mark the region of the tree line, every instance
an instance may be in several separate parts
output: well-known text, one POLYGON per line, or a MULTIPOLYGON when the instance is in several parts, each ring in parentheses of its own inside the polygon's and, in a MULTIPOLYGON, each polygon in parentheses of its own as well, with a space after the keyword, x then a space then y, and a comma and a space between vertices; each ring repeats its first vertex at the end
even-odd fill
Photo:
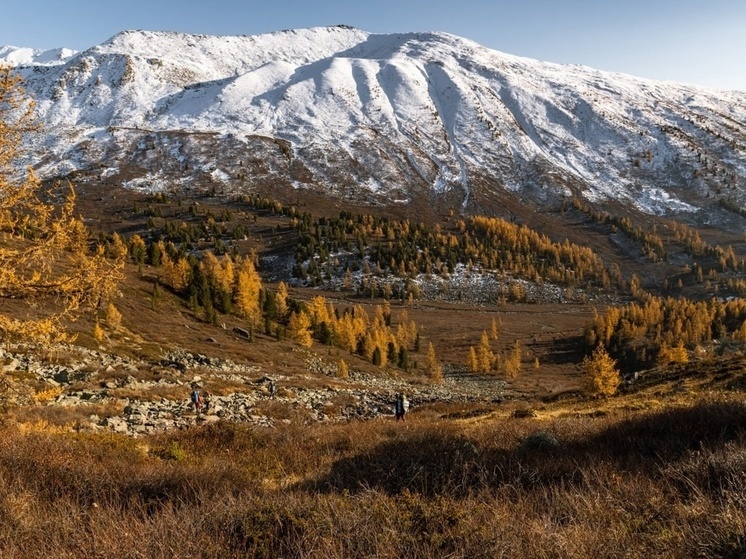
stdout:
POLYGON ((746 342, 746 300, 736 299, 725 301, 715 298, 699 301, 680 298, 648 296, 645 301, 622 306, 609 307, 603 315, 597 313, 585 333, 585 341, 589 349, 602 345, 617 359, 622 367, 628 370, 636 370, 655 363, 683 359, 687 352, 704 350, 716 341, 723 344, 729 341, 746 342), (678 355, 680 359, 671 359, 671 355, 678 355), (670 353, 677 348, 677 353, 670 353))

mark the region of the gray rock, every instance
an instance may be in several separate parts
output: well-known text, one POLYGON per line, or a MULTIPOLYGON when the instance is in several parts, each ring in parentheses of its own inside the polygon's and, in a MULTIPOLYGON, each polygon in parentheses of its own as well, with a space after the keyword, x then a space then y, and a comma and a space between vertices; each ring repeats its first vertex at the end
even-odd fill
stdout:
POLYGON ((2 367, 5 372, 10 372, 18 370, 22 368, 21 366, 21 362, 20 360, 16 358, 12 358, 10 362, 2 367))
POLYGON ((117 417, 111 417, 106 419, 106 426, 118 433, 127 433, 129 429, 128 423, 124 419, 117 417))

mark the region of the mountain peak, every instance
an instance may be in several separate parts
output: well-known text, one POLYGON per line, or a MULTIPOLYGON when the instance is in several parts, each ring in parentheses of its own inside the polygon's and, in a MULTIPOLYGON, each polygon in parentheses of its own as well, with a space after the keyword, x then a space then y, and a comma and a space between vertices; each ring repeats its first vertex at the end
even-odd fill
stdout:
POLYGON ((576 195, 595 201, 617 201, 649 213, 690 212, 723 198, 743 203, 746 177, 746 93, 716 91, 631 77, 582 67, 548 63, 500 53, 463 38, 440 32, 373 34, 343 25, 287 30, 255 36, 216 36, 157 31, 125 31, 48 72, 23 71, 42 117, 53 131, 46 139, 50 156, 40 172, 48 176, 89 169, 104 169, 115 174, 138 161, 126 174, 140 173, 147 183, 190 181, 192 168, 210 168, 208 181, 219 181, 228 189, 244 189, 251 181, 284 182, 293 188, 314 188, 331 193, 353 189, 358 200, 406 203, 425 193, 451 197, 465 209, 489 205, 509 194, 542 206, 576 195), (249 144, 262 175, 246 175, 249 144))
POLYGON ((249 41, 255 43, 267 42, 270 38, 284 38, 293 37, 292 41, 315 39, 333 40, 334 37, 350 37, 358 41, 368 36, 367 32, 345 25, 294 29, 289 29, 258 35, 212 35, 167 31, 137 30, 125 30, 118 33, 99 46, 120 49, 134 49, 146 47, 149 43, 153 43, 154 48, 189 46, 204 44, 206 49, 222 43, 249 41))
POLYGON ((65 48, 58 48, 46 50, 11 46, 0 46, 0 62, 8 64, 12 66, 50 66, 64 63, 76 54, 76 51, 65 48))

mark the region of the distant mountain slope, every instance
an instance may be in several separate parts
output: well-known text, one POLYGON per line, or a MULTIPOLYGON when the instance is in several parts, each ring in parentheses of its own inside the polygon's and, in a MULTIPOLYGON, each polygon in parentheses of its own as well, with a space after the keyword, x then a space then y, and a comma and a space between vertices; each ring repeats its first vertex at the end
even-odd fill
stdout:
MULTIPOLYGON (((467 211, 498 206, 504 196, 514 196, 537 205, 550 205, 575 194, 600 203, 620 203, 648 213, 695 213, 722 198, 744 206, 746 187, 746 92, 725 92, 598 71, 586 67, 551 64, 492 51, 465 39, 442 33, 378 35, 342 26, 285 31, 259 36, 222 37, 139 31, 120 33, 105 43, 71 56, 21 56, 18 49, 0 49, 0 57, 19 67, 49 132, 40 169, 47 176, 81 172, 94 179, 118 180, 137 188, 201 188, 213 184, 226 191, 248 189, 257 184, 305 188, 355 202, 391 204, 442 195, 467 211)), ((701 211, 702 222, 711 216, 701 211)))
POLYGON ((38 65, 56 65, 64 62, 76 54, 76 51, 64 48, 47 50, 8 46, 2 46, 0 49, 0 61, 15 66, 38 65))

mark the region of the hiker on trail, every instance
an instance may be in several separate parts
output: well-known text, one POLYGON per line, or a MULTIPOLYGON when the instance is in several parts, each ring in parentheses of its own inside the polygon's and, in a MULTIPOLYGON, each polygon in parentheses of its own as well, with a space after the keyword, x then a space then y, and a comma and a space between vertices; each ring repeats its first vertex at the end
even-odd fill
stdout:
POLYGON ((409 403, 404 394, 402 393, 398 393, 396 398, 395 409, 395 416, 397 421, 400 420, 404 421, 405 415, 409 408, 409 403))
POLYGON ((277 393, 277 389, 275 380, 270 378, 269 383, 269 387, 270 397, 271 399, 275 399, 277 393))
POLYGON ((201 395, 201 409, 203 413, 207 413, 209 410, 211 402, 211 395, 205 388, 201 395))
POLYGON ((195 384, 192 387, 191 397, 191 401, 195 408, 195 412, 199 415, 202 405, 202 396, 199 389, 199 385, 195 384))

